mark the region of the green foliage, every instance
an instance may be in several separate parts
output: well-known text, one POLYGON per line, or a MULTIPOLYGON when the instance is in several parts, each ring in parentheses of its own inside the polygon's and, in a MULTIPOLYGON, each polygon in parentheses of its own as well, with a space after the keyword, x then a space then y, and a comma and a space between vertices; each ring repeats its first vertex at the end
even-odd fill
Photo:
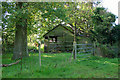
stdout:
POLYGON ((110 26, 112 23, 113 22, 115 22, 116 16, 113 14, 109 12, 107 12, 107 10, 105 8, 101 7, 97 7, 93 12, 95 13, 93 14, 95 15, 91 16, 94 24, 95 24, 97 28, 98 25, 102 25, 104 27, 108 26, 109 28, 110 26))
MULTIPOLYGON (((113 58, 113 59, 98 57, 92 56, 85 58, 84 58, 81 56, 77 58, 77 60, 70 62, 68 61, 71 54, 72 53, 66 53, 52 54, 48 54, 44 53, 40 56, 42 56, 42 65, 40 68, 39 63, 39 54, 37 53, 31 53, 29 54, 30 56, 28 60, 28 58, 24 58, 22 62, 22 72, 21 69, 21 63, 19 63, 15 65, 8 67, 4 67, 2 68, 3 72, 2 74, 2 78, 118 78, 118 58, 113 58)), ((10 57, 12 57, 12 54, 6 54, 8 55, 3 55, 2 59, 3 57, 2 63, 4 64, 8 64, 16 61, 10 60, 10 57)))
POLYGON ((118 47, 116 46, 112 46, 107 44, 105 45, 101 45, 99 46, 102 52, 104 57, 113 58, 117 58, 118 56, 118 47))
POLYGON ((91 17, 94 24, 93 23, 94 27, 95 28, 91 29, 92 35, 91 33, 92 37, 91 39, 98 42, 102 44, 112 44, 114 41, 112 37, 111 31, 114 21, 115 23, 116 16, 113 14, 109 12, 106 12, 108 11, 104 8, 102 7, 98 7, 93 11, 94 13, 93 17, 92 15, 91 17))
POLYGON ((116 27, 115 25, 111 32, 111 34, 113 38, 115 41, 116 43, 119 39, 120 41, 120 25, 116 25, 116 27))
POLYGON ((86 2, 87 3, 83 2, 78 2, 76 3, 66 3, 66 6, 67 12, 66 13, 68 18, 70 18, 66 21, 65 22, 69 24, 74 28, 75 28, 75 23, 76 25, 77 33, 82 33, 80 34, 84 33, 88 33, 89 31, 89 29, 93 28, 91 18, 90 16, 93 15, 93 11, 94 9, 92 5, 90 4, 92 3, 86 2))

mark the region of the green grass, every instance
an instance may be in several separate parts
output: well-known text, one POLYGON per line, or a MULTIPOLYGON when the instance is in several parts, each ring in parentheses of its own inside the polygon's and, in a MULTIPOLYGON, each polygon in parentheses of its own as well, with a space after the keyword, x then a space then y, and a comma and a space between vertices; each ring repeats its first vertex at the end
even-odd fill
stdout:
MULTIPOLYGON (((50 54, 44 53, 42 55, 42 65, 40 68, 39 63, 39 58, 38 53, 30 53, 30 57, 28 58, 24 58, 22 62, 23 62, 22 68, 22 72, 21 70, 21 66, 19 62, 18 64, 8 67, 3 67, 2 70, 2 77, 5 78, 118 78, 118 58, 116 58, 112 59, 99 57, 91 56, 85 57, 87 56, 81 56, 79 57, 75 60, 69 61, 69 58, 71 54, 69 53, 50 54)), ((6 54, 8 55, 3 55, 3 61, 2 59, 3 64, 7 64, 12 62, 16 62, 11 60, 12 54, 6 54)))

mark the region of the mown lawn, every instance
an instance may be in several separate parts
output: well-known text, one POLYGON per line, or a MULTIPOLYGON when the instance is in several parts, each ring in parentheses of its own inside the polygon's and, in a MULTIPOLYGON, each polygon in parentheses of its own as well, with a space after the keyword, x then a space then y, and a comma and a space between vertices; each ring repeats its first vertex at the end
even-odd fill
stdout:
MULTIPOLYGON (((77 60, 72 60, 70 63, 69 59, 71 54, 69 53, 50 54, 44 53, 42 55, 42 65, 40 68, 39 63, 39 58, 38 53, 30 53, 30 57, 28 58, 24 58, 22 61, 23 65, 22 66, 22 72, 21 69, 21 63, 19 63, 15 65, 8 67, 3 67, 2 70, 2 77, 5 78, 118 78, 118 58, 111 59, 107 58, 98 57, 92 56, 84 57, 86 56, 81 56, 76 59, 77 60)), ((12 62, 16 62, 11 60, 12 54, 6 54, 8 55, 3 55, 2 60, 3 64, 7 64, 12 62)))

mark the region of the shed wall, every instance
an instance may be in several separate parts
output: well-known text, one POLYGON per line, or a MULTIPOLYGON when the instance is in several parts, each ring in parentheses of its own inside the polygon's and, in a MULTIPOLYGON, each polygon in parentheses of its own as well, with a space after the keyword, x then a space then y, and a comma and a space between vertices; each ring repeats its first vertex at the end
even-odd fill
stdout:
MULTIPOLYGON (((73 33, 72 33, 68 30, 61 26, 60 26, 56 28, 50 32, 46 35, 44 36, 49 38, 47 39, 45 39, 44 42, 44 49, 45 53, 52 52, 52 53, 55 52, 71 52, 73 48, 73 43, 74 37, 73 33), (57 37, 57 41, 53 42, 51 38, 49 37, 52 36, 53 38, 53 36, 57 37)), ((89 39, 84 37, 77 37, 77 42, 78 44, 85 43, 90 43, 89 39)))

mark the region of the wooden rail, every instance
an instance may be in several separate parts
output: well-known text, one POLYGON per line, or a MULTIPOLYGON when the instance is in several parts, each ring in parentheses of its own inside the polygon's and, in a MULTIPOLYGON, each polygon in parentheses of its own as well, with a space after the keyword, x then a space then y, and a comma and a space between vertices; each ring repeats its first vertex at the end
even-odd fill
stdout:
POLYGON ((91 44, 76 44, 76 46, 79 45, 93 45, 91 44))
POLYGON ((91 44, 76 44, 76 48, 77 54, 78 55, 82 53, 84 53, 84 55, 91 54, 93 53, 93 45, 91 44))

